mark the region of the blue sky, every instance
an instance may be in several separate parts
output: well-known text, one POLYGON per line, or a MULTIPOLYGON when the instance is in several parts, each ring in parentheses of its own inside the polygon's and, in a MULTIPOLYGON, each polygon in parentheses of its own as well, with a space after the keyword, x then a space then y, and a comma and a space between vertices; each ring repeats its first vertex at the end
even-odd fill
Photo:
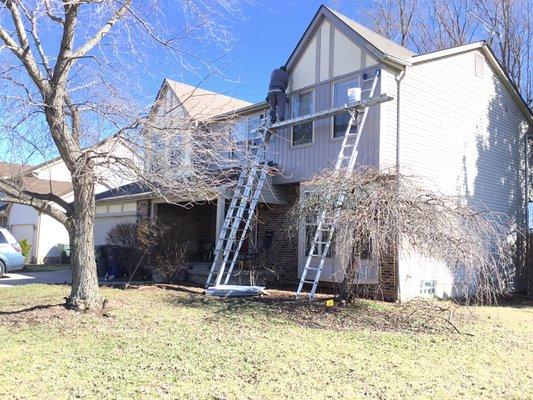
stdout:
MULTIPOLYGON (((134 98, 145 110, 151 105, 165 77, 253 102, 263 101, 266 95, 268 82, 272 69, 284 64, 322 3, 353 17, 357 2, 349 0, 316 1, 312 0, 235 0, 241 7, 242 17, 220 17, 234 38, 233 45, 227 54, 215 43, 190 39, 180 42, 178 46, 193 54, 211 58, 226 54, 218 64, 224 64, 223 76, 212 75, 207 78, 202 67, 195 72, 184 68, 175 55, 148 41, 139 43, 134 51, 120 40, 124 33, 118 25, 99 48, 93 49, 100 58, 104 53, 112 66, 108 68, 103 64, 93 63, 92 67, 103 66, 105 78, 134 98), (118 38, 115 43, 112 38, 118 38)), ((0 140, 0 158, 9 161, 27 161, 37 163, 56 155, 48 135, 43 133, 42 138, 48 138, 47 155, 39 155, 26 146, 14 145, 12 140, 0 140), (11 151, 17 146, 19 151, 11 151)), ((183 12, 174 0, 158 0, 159 8, 153 11, 154 21, 159 21, 162 32, 180 32, 185 26, 183 12)), ((46 52, 53 58, 57 52, 61 32, 57 25, 49 24, 40 28, 41 38, 46 52)), ((89 34, 93 34, 93 27, 79 23, 76 46, 85 41, 89 34)), ((103 125, 94 127, 103 135, 114 133, 117 127, 103 125)), ((92 77, 83 70, 74 86, 81 86, 92 77)), ((32 128, 26 123, 17 128, 22 138, 32 128)), ((0 60, 18 63, 9 52, 4 51, 0 60)), ((81 21, 91 15, 91 8, 85 7, 84 12, 90 14, 80 14, 81 21)), ((204 4, 217 4, 217 0, 206 0, 204 4)), ((9 25, 8 19, 1 22, 9 25)))
MULTIPOLYGON (((212 77, 199 85, 203 88, 229 94, 247 101, 256 102, 264 100, 270 72, 273 68, 284 64, 301 37, 309 23, 321 4, 325 4, 343 12, 347 15, 353 17, 357 2, 351 1, 279 0, 260 0, 261 3, 241 6, 246 17, 242 20, 232 20, 230 29, 235 37, 235 43, 233 48, 226 58, 230 64, 225 70, 227 78, 212 77)), ((157 74, 153 74, 152 82, 145 88, 156 93, 160 83, 165 76, 172 79, 195 85, 199 84, 199 78, 191 73, 160 68, 157 74)))

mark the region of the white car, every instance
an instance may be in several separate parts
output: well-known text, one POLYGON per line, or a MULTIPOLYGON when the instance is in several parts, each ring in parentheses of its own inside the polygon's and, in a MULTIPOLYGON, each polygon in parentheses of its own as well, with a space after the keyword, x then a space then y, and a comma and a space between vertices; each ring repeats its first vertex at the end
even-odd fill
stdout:
POLYGON ((21 248, 19 244, 13 236, 8 230, 4 228, 0 228, 0 277, 4 275, 7 272, 13 270, 20 269, 24 266, 25 262, 25 258, 22 254, 21 248))

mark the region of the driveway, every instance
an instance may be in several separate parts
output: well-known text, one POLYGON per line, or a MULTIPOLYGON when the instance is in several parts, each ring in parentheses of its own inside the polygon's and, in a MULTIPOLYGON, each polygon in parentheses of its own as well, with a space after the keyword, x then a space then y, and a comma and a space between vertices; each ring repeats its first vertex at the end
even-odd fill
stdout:
POLYGON ((70 283, 71 279, 71 270, 67 269, 67 270, 36 272, 28 272, 20 271, 7 273, 3 278, 0 278, 0 288, 7 287, 38 283, 44 284, 51 283, 70 283))

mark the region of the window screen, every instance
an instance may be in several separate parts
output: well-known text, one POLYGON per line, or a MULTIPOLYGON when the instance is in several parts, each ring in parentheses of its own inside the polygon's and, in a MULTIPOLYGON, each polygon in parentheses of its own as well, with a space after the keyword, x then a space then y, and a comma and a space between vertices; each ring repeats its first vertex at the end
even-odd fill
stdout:
MULTIPOLYGON (((293 118, 307 115, 313 113, 313 104, 314 100, 313 91, 309 92, 301 93, 293 96, 292 107, 293 118)), ((300 124, 293 127, 292 136, 292 145, 296 146, 305 144, 312 143, 313 139, 313 122, 308 122, 306 123, 300 124)))
MULTIPOLYGON (((352 79, 334 84, 333 87, 333 107, 337 107, 342 106, 348 102, 348 89, 353 88, 360 87, 360 76, 352 79)), ((342 137, 345 135, 350 116, 348 112, 343 113, 333 117, 333 138, 342 137)), ((351 133, 356 131, 357 126, 352 126, 351 133)))
POLYGON ((234 139, 236 143, 241 142, 249 139, 255 137, 255 130, 257 130, 260 124, 261 120, 261 114, 257 114, 252 116, 243 118, 237 121, 234 126, 234 139))

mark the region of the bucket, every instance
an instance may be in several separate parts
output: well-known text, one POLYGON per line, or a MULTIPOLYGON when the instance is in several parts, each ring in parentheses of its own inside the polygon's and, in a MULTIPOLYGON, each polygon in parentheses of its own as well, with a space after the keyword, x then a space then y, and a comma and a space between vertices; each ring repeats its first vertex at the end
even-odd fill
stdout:
POLYGON ((348 103, 351 103, 356 102, 361 100, 361 88, 357 87, 353 88, 348 88, 347 92, 348 98, 348 103))

